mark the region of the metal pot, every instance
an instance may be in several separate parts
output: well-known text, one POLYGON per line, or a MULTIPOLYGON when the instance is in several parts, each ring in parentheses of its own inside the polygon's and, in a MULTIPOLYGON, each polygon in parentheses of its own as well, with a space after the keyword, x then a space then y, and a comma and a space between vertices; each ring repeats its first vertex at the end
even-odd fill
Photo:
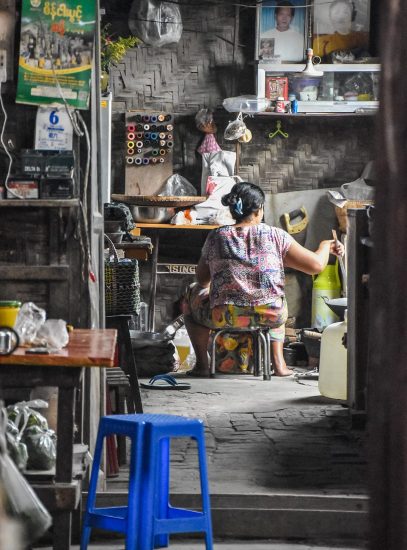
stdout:
POLYGON ((147 206, 142 206, 132 205, 130 207, 133 218, 135 222, 148 223, 163 223, 168 221, 174 216, 175 212, 174 208, 169 207, 147 206))
POLYGON ((10 355, 18 347, 19 343, 19 338, 17 332, 13 329, 9 327, 0 327, 0 355, 10 355))

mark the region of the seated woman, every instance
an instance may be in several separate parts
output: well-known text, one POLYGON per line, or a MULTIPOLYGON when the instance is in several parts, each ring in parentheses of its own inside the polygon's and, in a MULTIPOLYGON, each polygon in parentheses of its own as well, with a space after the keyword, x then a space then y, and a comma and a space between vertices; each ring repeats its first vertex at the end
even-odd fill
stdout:
POLYGON ((284 266, 294 268, 309 274, 318 274, 326 267, 330 254, 343 255, 343 246, 332 240, 322 241, 315 253, 299 245, 285 230, 262 223, 265 195, 259 187, 251 183, 242 182, 235 184, 230 193, 222 197, 222 203, 228 207, 237 224, 220 227, 210 232, 204 245, 196 271, 197 283, 193 283, 188 289, 184 305, 185 324, 196 356, 196 366, 186 374, 193 376, 209 377, 208 346, 210 329, 230 327, 262 327, 270 329, 274 376, 289 376, 293 372, 286 366, 283 356, 283 347, 287 309, 284 293, 284 266))

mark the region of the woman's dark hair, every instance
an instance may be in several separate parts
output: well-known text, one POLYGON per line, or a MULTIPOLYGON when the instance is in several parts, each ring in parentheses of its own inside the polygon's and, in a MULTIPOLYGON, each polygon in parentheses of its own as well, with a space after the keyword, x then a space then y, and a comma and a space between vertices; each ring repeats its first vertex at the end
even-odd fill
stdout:
POLYGON ((264 205, 265 197, 263 190, 255 184, 248 182, 239 182, 233 186, 230 192, 222 197, 221 201, 224 206, 229 206, 230 211, 232 216, 238 223, 260 209, 264 205))

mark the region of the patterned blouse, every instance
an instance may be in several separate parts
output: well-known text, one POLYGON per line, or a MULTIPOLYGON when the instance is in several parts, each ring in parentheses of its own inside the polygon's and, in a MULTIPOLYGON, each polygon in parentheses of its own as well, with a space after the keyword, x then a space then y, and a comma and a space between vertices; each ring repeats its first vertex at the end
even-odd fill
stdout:
POLYGON ((281 306, 281 299, 284 295, 284 286, 285 282, 283 260, 293 240, 291 236, 284 230, 261 223, 257 225, 238 227, 232 225, 221 227, 210 232, 202 250, 202 257, 209 267, 211 277, 210 296, 211 307, 226 304, 233 304, 239 306, 253 306, 263 304, 275 304, 275 308, 281 306))

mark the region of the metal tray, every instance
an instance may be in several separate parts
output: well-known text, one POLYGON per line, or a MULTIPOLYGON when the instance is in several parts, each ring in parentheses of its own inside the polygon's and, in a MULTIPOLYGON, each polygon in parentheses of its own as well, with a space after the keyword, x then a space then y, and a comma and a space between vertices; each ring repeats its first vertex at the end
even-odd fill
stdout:
POLYGON ((192 206, 203 202, 206 200, 206 196, 171 196, 139 195, 134 196, 121 194, 112 194, 112 200, 138 206, 151 206, 174 207, 183 207, 192 206))

